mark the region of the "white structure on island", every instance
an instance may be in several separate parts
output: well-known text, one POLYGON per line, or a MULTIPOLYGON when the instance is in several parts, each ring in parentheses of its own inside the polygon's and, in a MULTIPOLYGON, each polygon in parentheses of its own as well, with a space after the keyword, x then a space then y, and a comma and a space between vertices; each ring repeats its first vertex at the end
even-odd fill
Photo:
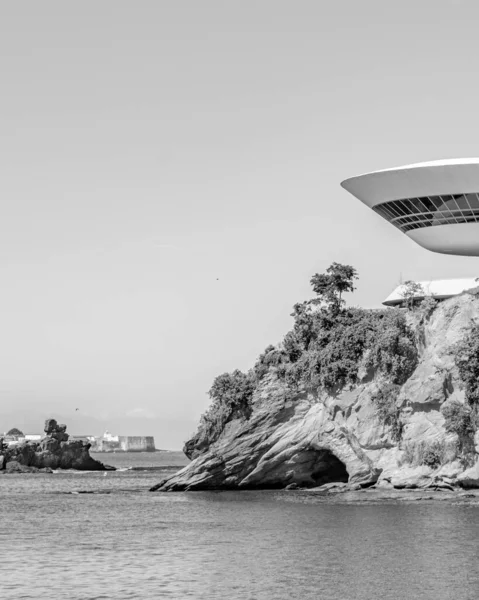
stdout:
POLYGON ((108 442, 119 442, 119 437, 117 434, 116 436, 111 434, 109 431, 105 431, 102 439, 108 442))
POLYGON ((347 179, 340 184, 348 191, 421 246, 434 252, 467 256, 479 256, 479 158, 443 160, 415 164, 368 173, 347 179))
MULTIPOLYGON (((419 301, 428 296, 438 300, 443 300, 458 295, 467 290, 479 287, 479 281, 473 278, 467 279, 456 279, 440 280, 424 281, 414 282, 421 286, 417 293, 414 294, 414 299, 419 301)), ((404 304, 406 293, 405 284, 401 284, 395 288, 391 294, 381 303, 388 306, 400 306, 404 304)))

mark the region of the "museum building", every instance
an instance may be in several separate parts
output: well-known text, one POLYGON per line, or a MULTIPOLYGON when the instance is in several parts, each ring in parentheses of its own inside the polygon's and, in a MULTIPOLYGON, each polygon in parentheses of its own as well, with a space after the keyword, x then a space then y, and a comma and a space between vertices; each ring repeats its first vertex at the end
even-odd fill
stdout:
POLYGON ((479 256, 479 158, 426 162, 373 172, 350 178, 342 182, 341 186, 421 246, 434 252, 456 255, 471 256, 479 256))
MULTIPOLYGON (((479 158, 430 161, 368 173, 344 180, 341 186, 421 246, 431 251, 446 254, 465 256, 479 256, 479 158)), ((443 280, 435 282, 423 282, 432 296, 438 299, 444 299, 477 285, 475 279, 443 280)), ((398 303, 401 296, 401 285, 386 300, 383 304, 394 305, 398 303)))

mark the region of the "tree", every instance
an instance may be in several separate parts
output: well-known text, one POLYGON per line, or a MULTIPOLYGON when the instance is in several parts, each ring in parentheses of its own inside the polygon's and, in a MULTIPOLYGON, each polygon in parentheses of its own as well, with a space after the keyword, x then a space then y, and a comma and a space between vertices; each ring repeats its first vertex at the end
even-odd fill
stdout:
POLYGON ((12 428, 12 429, 8 431, 6 435, 9 436, 20 437, 24 437, 24 435, 22 431, 17 428, 12 428))
POLYGON ((324 274, 315 274, 311 279, 311 284, 314 292, 319 296, 311 302, 314 304, 325 304, 335 313, 340 311, 344 303, 342 296, 343 292, 353 292, 355 289, 354 280, 358 279, 357 272, 352 266, 339 264, 334 261, 324 274))
POLYGON ((404 305, 407 309, 411 310, 414 305, 414 300, 418 297, 424 297, 426 294, 424 289, 421 284, 418 283, 411 280, 404 281, 400 294, 404 300, 404 305))
POLYGON ((210 390, 209 395, 213 403, 222 404, 232 411, 247 409, 252 398, 255 387, 255 382, 250 374, 244 373, 239 370, 236 370, 231 373, 225 373, 216 377, 210 390))

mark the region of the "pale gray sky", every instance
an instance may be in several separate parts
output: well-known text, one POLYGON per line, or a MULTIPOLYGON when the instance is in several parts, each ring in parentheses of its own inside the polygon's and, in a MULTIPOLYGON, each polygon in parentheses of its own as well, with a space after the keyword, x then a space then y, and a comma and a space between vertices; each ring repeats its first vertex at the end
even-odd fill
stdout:
POLYGON ((350 303, 377 307, 402 276, 407 279, 479 275, 478 259, 437 255, 422 249, 339 187, 340 180, 362 172, 439 158, 479 156, 478 105, 479 5, 473 0, 346 1, 296 0, 92 1, 37 0, 10 2, 0 2, 1 147, 0 213, 0 430, 18 425, 35 431, 50 414, 61 416, 74 433, 100 433, 105 426, 119 434, 154 434, 159 447, 179 448, 209 403, 206 393, 215 375, 237 368, 248 369, 267 344, 278 342, 291 325, 291 305, 310 296, 309 278, 335 261, 355 265, 362 279, 350 303))

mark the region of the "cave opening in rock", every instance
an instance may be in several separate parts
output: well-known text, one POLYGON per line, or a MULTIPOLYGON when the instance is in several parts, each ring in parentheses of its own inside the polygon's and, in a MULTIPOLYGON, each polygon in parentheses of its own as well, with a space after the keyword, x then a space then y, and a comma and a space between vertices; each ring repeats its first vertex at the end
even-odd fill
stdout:
POLYGON ((310 475, 311 481, 309 485, 319 486, 327 483, 336 482, 342 482, 347 483, 349 479, 349 475, 343 462, 336 457, 333 453, 328 450, 310 450, 309 452, 314 452, 315 456, 314 462, 312 462, 310 475))
POLYGON ((301 453, 301 455, 296 457, 296 467, 294 473, 294 483, 302 487, 315 487, 329 483, 336 482, 347 483, 349 479, 345 464, 331 452, 329 450, 309 448, 301 453))

